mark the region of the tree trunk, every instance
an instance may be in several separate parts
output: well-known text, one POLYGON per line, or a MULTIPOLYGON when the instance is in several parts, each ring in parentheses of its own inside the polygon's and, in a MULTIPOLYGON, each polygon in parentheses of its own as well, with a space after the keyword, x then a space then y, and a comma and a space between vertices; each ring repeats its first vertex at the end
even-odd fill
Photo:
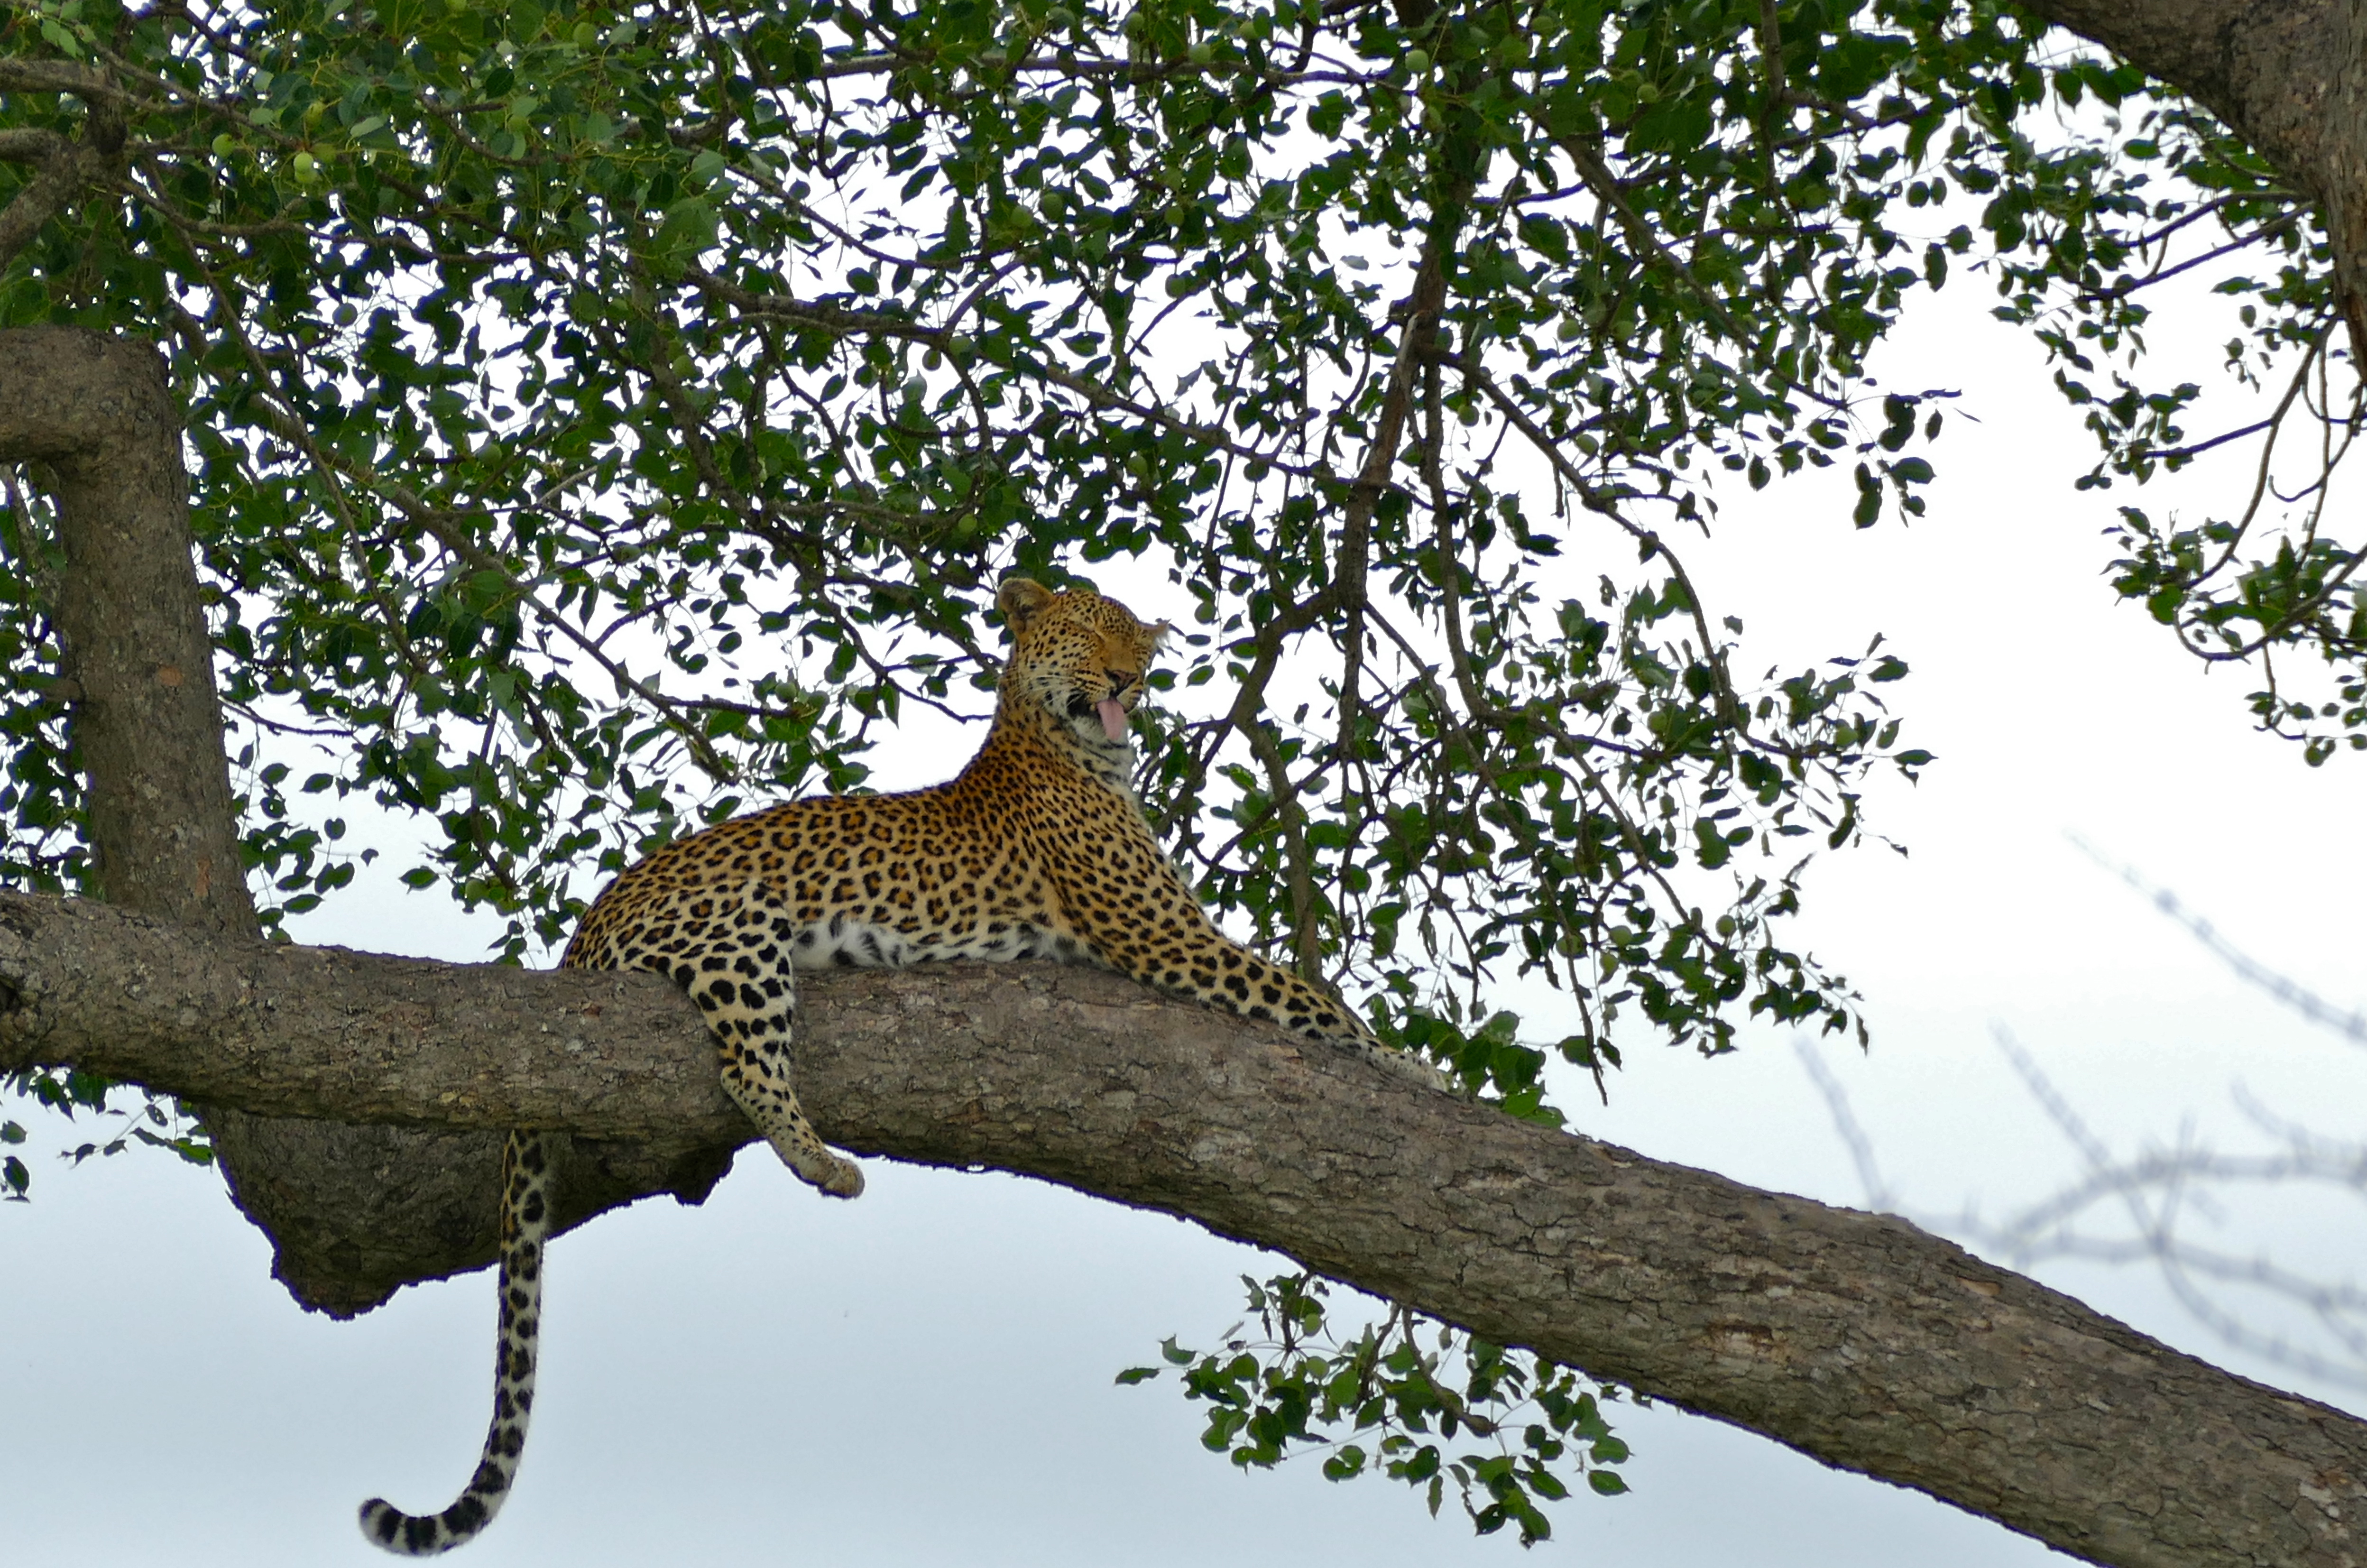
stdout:
MULTIPOLYGON (((2367 1422, 2220 1371, 1903 1222, 1773 1194, 1508 1118, 1328 1048, 1150 994, 1118 976, 1033 965, 953 965, 814 977, 798 1053, 800 1094, 819 1130, 847 1148, 933 1165, 1020 1171, 1127 1204, 1184 1215, 1483 1335, 1775 1438, 1829 1463, 1917 1488, 2094 1562, 2131 1565, 2350 1565, 2367 1553, 2348 1522, 2367 1508, 2367 1422)), ((697 1008, 656 975, 460 966, 233 941, 79 903, 0 895, 0 1066, 65 1061, 256 1111, 490 1129, 522 1121, 708 1169, 752 1133, 719 1089, 697 1008)))
MULTIPOLYGON (((0 331, 0 460, 29 461, 54 501, 65 564, 54 588, 74 754, 83 772, 97 894, 122 908, 254 940, 259 930, 243 873, 203 598, 193 563, 179 410, 151 346, 73 328, 0 331)), ((499 1132, 351 1125, 253 1114, 224 1103, 198 1107, 237 1205, 274 1242, 276 1274, 300 1303, 345 1315, 378 1304, 404 1281, 448 1273, 489 1254, 495 1237, 499 1132)), ((611 1149, 566 1172, 577 1216, 662 1189, 696 1202, 720 1175, 722 1165, 657 1167, 631 1150, 611 1149)))
POLYGON ((190 926, 255 935, 255 914, 243 881, 208 629, 191 557, 180 416, 157 354, 144 343, 51 327, 0 334, 0 459, 36 461, 54 502, 65 562, 51 607, 61 638, 74 751, 88 782, 85 801, 99 896, 115 904, 190 926))

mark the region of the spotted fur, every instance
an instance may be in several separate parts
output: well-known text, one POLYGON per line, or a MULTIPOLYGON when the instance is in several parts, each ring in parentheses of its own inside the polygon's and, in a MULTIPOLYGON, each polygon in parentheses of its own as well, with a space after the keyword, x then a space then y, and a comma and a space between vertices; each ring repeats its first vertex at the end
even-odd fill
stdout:
MULTIPOLYGON (((1214 926, 1152 835, 1131 785, 1136 758, 1127 725, 1166 626, 1146 626, 1114 599, 1011 579, 998 597, 1014 640, 992 726, 980 752, 954 780, 907 794, 805 799, 735 819, 669 845, 621 873, 587 912, 561 962, 568 967, 653 970, 670 976, 697 1001, 718 1040, 722 1084, 795 1173, 828 1195, 853 1198, 864 1187, 859 1168, 824 1147, 799 1108, 790 1076, 798 969, 903 966, 933 960, 1048 959, 1114 968, 1156 988, 1341 1044, 1426 1076, 1410 1060, 1382 1051, 1363 1021, 1326 991, 1231 941, 1214 926)), ((414 1518, 375 1501, 361 1511, 366 1532, 388 1550, 421 1556, 459 1545, 489 1523, 513 1480, 532 1393, 541 1239, 548 1221, 540 1145, 531 1132, 512 1137, 510 1167, 533 1170, 533 1181, 504 1183, 502 1335, 494 1421, 476 1479, 444 1514, 414 1518)))

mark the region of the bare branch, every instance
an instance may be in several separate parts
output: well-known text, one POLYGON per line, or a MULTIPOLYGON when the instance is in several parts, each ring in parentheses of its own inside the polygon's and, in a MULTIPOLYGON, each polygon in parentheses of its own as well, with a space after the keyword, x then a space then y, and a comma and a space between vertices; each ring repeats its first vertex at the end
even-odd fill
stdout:
POLYGON ((2227 941, 2209 920, 2184 905, 2171 890, 2153 885, 2134 868, 2114 861, 2085 839, 2075 834, 2067 835, 2078 849, 2147 899, 2161 914, 2179 924, 2242 980, 2255 985, 2315 1025, 2322 1026, 2354 1044, 2367 1045, 2367 1014, 2339 1009, 2297 982, 2258 962, 2227 941))

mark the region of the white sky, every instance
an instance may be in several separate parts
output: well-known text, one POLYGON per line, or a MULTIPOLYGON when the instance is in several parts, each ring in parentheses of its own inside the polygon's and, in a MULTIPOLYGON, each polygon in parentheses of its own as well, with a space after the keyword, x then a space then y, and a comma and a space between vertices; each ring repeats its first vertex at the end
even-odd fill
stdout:
MULTIPOLYGON (((1885 354, 1886 381, 1958 387, 1928 520, 1855 532, 1841 485, 1789 484, 1732 504, 1716 542, 1687 557, 1716 611, 1745 618, 1757 668, 1859 650, 1881 630, 1915 669, 1892 701, 1938 761, 1919 788, 1886 785, 1869 801, 1872 825, 1913 851, 1862 850, 1814 873, 1804 937, 1864 990, 1877 1035, 1872 1052, 1825 1041, 1900 1208, 1938 1221, 1974 1202, 1993 1217, 2069 1179, 2078 1164, 1989 1043, 2007 1026, 2117 1151, 2193 1136, 2244 1142, 2229 1085, 2336 1133, 2367 1097, 2367 1054, 2280 1012, 2066 841, 2073 830, 2203 910, 2236 942, 2349 1008, 2367 1001, 2356 929, 2367 844, 2344 827, 2361 797, 2359 763, 2305 770, 2295 749, 2249 731, 2241 672, 2208 678, 2102 581, 2111 496, 2072 493, 2090 450, 2022 338, 1988 321, 1981 282, 1964 278, 1885 354)), ((538 1418, 516 1497, 467 1563, 1066 1563, 1508 1562, 1517 1551, 1387 1482, 1324 1483, 1311 1462, 1246 1477, 1197 1447, 1197 1415, 1168 1382, 1114 1388, 1169 1333, 1205 1345, 1239 1316, 1239 1277, 1271 1261, 1184 1225, 1020 1180, 868 1164, 871 1190, 856 1204, 821 1203, 755 1150, 701 1210, 653 1204, 606 1218, 554 1246, 538 1418)), ((485 1421, 493 1302, 489 1275, 416 1289, 350 1325, 302 1314, 267 1277, 267 1250, 205 1174, 151 1153, 38 1176, 36 1202, 0 1212, 0 1562, 356 1565, 378 1560, 351 1523, 365 1496, 439 1508, 470 1473, 485 1421)), ((1758 1438, 1676 1413, 1614 1408, 1634 1495, 1562 1504, 1537 1561, 1958 1568, 2036 1562, 2044 1549, 1926 1498, 1825 1469, 1758 1438)), ((1863 1204, 1856 1173, 1784 1032, 1755 1027, 1724 1061, 1637 1047, 1606 1111, 1571 1088, 1564 1101, 1586 1131, 1771 1187, 1863 1204)), ((304 938, 458 960, 478 957, 493 927, 384 881, 296 926, 304 938)), ((2040 1275, 2161 1337, 2259 1377, 2360 1406, 2360 1398, 2224 1352, 2146 1273, 2083 1266, 2040 1275)), ((2236 1245, 2337 1272, 2361 1249, 2356 1216, 2282 1201, 2229 1221, 2236 1245)), ((2249 475, 2235 449, 2146 496, 2156 515, 2249 475)), ((1534 1033, 1561 1034, 1546 993, 1530 1008, 1534 1033)), ((1158 587, 1106 580, 1155 616, 1158 587)), ((882 786, 929 782, 923 760, 882 786)))

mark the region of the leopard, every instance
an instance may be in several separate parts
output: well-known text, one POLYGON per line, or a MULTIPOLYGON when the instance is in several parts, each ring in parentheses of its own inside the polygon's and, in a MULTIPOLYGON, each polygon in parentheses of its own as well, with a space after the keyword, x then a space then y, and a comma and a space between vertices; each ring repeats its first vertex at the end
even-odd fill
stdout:
MULTIPOLYGON (((866 1185, 859 1166, 827 1147, 806 1117, 794 1088, 790 1049, 798 1022, 797 973, 836 967, 898 968, 936 961, 1048 960, 1114 970, 1154 989, 1339 1046, 1435 1085, 1424 1064, 1384 1047, 1369 1025, 1331 991, 1224 935, 1161 846, 1137 793, 1133 718, 1170 624, 1146 624, 1118 601, 1082 586, 1058 591, 1019 575, 1002 582, 995 599, 1013 642, 980 749, 953 780, 911 792, 811 797, 774 805, 676 839, 621 871, 586 910, 561 960, 561 968, 657 971, 688 992, 715 1040, 722 1087, 793 1173, 826 1196, 852 1199, 866 1185)), ((479 1466, 457 1500, 438 1514, 413 1516, 374 1498, 359 1509, 364 1536, 396 1555, 432 1556, 470 1540, 490 1524, 513 1488, 532 1410, 544 1252, 551 1226, 553 1151, 540 1131, 511 1131, 503 1152, 494 1410, 479 1466)))

